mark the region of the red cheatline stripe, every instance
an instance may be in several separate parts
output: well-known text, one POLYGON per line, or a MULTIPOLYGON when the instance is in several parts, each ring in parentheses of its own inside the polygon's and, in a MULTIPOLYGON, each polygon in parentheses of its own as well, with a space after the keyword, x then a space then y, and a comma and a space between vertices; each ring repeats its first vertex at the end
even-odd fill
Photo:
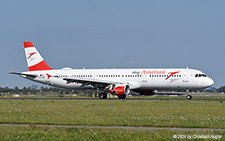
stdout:
POLYGON ((33 66, 29 67, 29 71, 33 71, 46 70, 53 70, 53 69, 49 67, 45 61, 43 59, 43 61, 33 66))
POLYGON ((23 42, 24 44, 24 48, 34 47, 34 45, 30 42, 23 42))

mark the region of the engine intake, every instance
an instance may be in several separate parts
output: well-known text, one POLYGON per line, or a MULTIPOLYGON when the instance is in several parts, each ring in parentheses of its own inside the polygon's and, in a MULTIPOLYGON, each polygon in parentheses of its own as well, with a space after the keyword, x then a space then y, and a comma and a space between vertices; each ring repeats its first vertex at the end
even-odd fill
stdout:
POLYGON ((119 95, 128 95, 130 92, 130 87, 127 85, 112 85, 110 89, 110 93, 112 94, 119 95))

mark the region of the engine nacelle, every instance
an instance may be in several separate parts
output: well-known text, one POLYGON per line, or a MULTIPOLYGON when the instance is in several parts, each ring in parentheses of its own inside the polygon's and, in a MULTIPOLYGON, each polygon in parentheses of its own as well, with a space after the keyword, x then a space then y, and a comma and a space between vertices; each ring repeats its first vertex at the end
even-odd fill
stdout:
POLYGON ((111 94, 120 95, 128 95, 130 92, 130 87, 127 85, 112 85, 110 88, 110 92, 111 94))

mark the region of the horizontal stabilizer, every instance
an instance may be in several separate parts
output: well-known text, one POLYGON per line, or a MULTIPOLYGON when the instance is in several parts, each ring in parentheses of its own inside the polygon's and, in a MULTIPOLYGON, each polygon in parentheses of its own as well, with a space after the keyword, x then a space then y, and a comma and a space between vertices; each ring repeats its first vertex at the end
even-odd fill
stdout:
POLYGON ((19 73, 15 72, 9 72, 9 74, 13 74, 18 75, 25 78, 32 79, 36 78, 38 75, 32 74, 19 73))

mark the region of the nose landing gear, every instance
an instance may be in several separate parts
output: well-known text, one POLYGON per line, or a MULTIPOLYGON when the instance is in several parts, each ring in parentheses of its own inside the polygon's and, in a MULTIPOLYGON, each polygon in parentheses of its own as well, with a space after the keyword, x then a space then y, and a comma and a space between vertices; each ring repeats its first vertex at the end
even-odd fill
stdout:
POLYGON ((187 100, 191 100, 192 98, 192 97, 189 93, 189 89, 186 90, 187 94, 187 97, 186 95, 187 100))
POLYGON ((192 96, 188 94, 187 97, 186 95, 187 100, 191 100, 192 98, 192 96))

